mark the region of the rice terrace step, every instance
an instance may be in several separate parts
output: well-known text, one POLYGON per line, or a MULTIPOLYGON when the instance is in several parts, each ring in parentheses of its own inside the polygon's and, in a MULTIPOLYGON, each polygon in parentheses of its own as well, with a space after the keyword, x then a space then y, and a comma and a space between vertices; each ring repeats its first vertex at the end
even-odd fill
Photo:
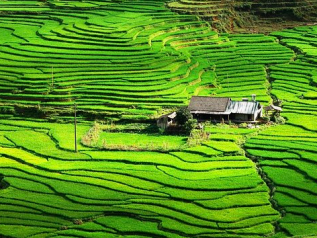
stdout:
POLYGON ((206 238, 317 237, 317 39, 317 0, 259 1, 199 0, 29 0, 23 1, 7 0, 0 2, 0 237, 9 238, 79 237, 136 238, 206 238))

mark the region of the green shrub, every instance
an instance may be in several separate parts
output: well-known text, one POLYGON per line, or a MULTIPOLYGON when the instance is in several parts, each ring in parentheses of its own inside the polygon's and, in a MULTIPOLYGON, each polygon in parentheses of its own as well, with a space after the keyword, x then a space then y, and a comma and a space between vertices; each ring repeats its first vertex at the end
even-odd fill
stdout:
POLYGON ((196 128, 197 124, 197 120, 195 119, 190 119, 186 121, 184 125, 184 127, 186 134, 190 134, 192 131, 192 130, 196 128))
MULTIPOLYGON (((185 125, 188 121, 193 119, 192 115, 188 109, 187 107, 183 107, 179 109, 178 109, 176 113, 177 113, 175 119, 178 124, 182 126, 186 126, 185 125)), ((192 122, 194 121, 191 121, 188 126, 189 126, 194 123, 192 122)))
POLYGON ((187 141, 188 146, 197 146, 201 144, 203 142, 209 139, 209 133, 208 133, 203 130, 193 130, 196 126, 197 125, 197 121, 195 122, 194 123, 193 128, 189 128, 192 130, 189 130, 190 134, 187 141))
POLYGON ((274 118, 274 120, 273 121, 278 124, 285 124, 286 121, 284 117, 283 119, 283 117, 279 115, 275 115, 274 118))

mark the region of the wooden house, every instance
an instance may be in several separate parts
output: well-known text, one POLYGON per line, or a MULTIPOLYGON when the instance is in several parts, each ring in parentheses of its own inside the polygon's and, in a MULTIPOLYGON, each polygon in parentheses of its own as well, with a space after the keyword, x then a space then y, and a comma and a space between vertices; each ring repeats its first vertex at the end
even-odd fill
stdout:
POLYGON ((200 121, 209 120, 215 120, 219 121, 223 119, 228 121, 230 112, 227 109, 230 102, 230 98, 213 97, 193 96, 190 101, 188 108, 190 112, 193 116, 196 119, 200 121))
POLYGON ((200 121, 210 120, 213 121, 223 121, 221 120, 229 121, 248 122, 256 121, 258 117, 262 117, 262 107, 259 102, 255 101, 255 95, 252 95, 252 100, 244 99, 241 101, 234 101, 227 97, 215 97, 193 96, 191 99, 188 108, 193 117, 200 121))

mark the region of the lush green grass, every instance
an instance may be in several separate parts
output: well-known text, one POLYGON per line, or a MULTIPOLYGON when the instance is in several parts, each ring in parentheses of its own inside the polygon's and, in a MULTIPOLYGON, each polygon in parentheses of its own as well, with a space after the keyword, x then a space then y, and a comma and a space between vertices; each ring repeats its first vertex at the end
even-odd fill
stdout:
POLYGON ((84 155, 77 155, 73 152, 63 151, 57 148, 55 144, 48 135, 44 132, 39 133, 35 131, 29 130, 25 130, 27 131, 10 132, 5 135, 14 143, 19 145, 27 150, 34 152, 47 158, 57 158, 61 159, 65 158, 65 156, 69 159, 89 159, 89 157, 84 155))
POLYGON ((97 146, 101 146, 107 148, 116 148, 120 149, 120 148, 124 149, 126 147, 131 148, 135 147, 137 149, 151 150, 156 149, 174 150, 178 150, 186 147, 187 137, 177 136, 166 136, 158 134, 140 134, 126 133, 122 133, 102 132, 100 135, 99 142, 97 146))
POLYGON ((317 227, 315 223, 301 224, 303 223, 286 223, 282 224, 282 226, 283 228, 290 232, 291 235, 295 236, 310 237, 315 235, 317 231, 317 227))
POLYGON ((213 148, 220 151, 225 152, 238 152, 242 149, 239 146, 234 143, 230 142, 216 141, 209 141, 205 143, 203 143, 203 144, 213 148))

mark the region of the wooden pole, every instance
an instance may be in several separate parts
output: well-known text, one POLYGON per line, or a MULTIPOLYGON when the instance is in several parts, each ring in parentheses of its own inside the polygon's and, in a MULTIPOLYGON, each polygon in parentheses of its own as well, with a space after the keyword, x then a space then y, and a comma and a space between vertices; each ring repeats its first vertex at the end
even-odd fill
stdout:
POLYGON ((74 103, 74 129, 75 137, 74 135, 75 142, 74 140, 75 146, 75 150, 76 154, 78 152, 77 145, 77 117, 76 113, 77 109, 77 105, 78 104, 74 103))
POLYGON ((52 79, 51 83, 51 87, 53 87, 54 83, 54 69, 52 65, 52 78, 50 79, 52 79))

